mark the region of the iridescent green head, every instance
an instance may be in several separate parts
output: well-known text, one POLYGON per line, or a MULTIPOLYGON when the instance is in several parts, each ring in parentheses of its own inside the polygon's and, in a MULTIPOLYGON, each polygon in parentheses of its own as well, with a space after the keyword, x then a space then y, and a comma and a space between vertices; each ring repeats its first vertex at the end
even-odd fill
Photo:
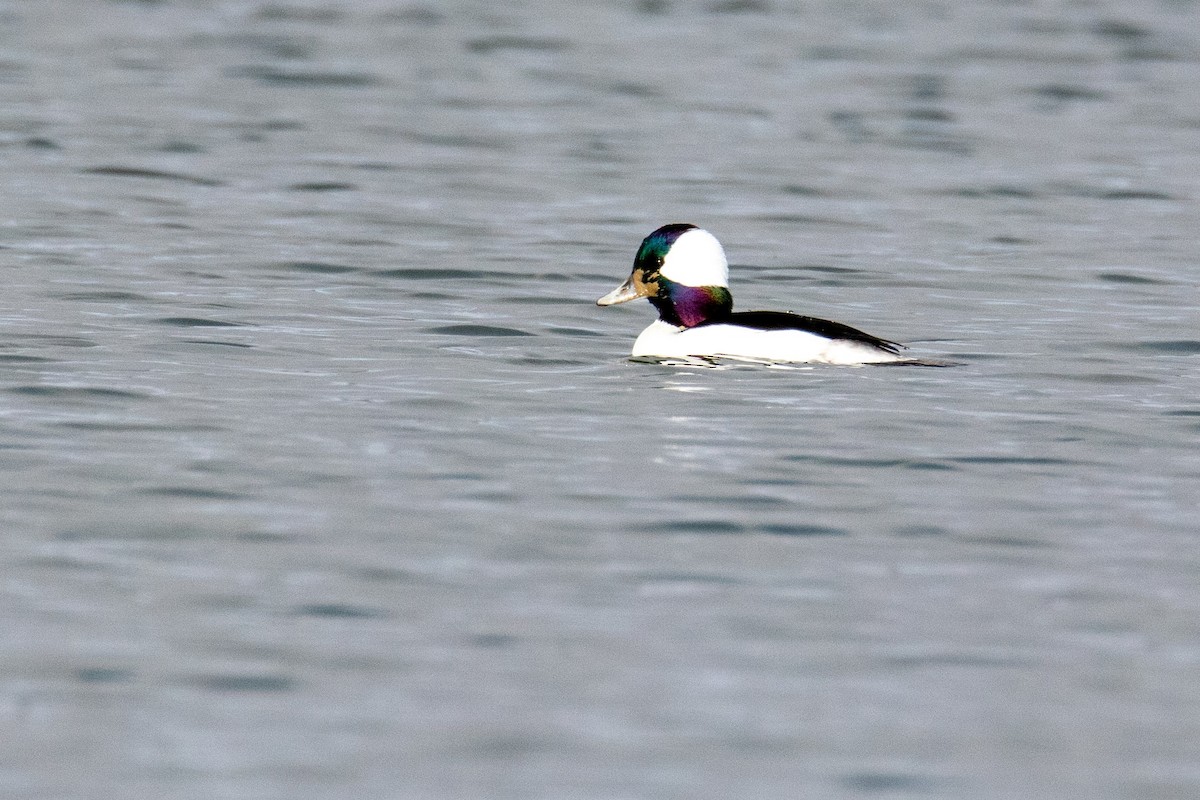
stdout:
POLYGON ((690 224, 677 223, 660 227, 644 239, 636 255, 631 275, 625 283, 597 301, 598 305, 611 305, 645 297, 659 310, 661 318, 671 324, 690 327, 729 315, 733 301, 728 290, 728 265, 721 245, 710 233, 690 224))

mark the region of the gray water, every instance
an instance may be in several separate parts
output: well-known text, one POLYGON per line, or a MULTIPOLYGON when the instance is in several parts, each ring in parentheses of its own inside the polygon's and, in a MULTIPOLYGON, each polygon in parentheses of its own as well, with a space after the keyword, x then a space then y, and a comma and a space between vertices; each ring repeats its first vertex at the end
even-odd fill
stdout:
POLYGON ((1197 330, 1200 47, 1195 3, 794 3, 778 1, 450 2, 5 2, 0 5, 0 271, 0 631, 0 795, 10 798, 1200 798, 1200 334, 1197 330), (688 369, 628 362, 630 344, 654 314, 647 303, 600 310, 593 301, 625 278, 640 238, 664 222, 695 222, 715 232, 730 254, 736 305, 826 316, 911 345, 914 356, 962 360, 957 368, 688 369))

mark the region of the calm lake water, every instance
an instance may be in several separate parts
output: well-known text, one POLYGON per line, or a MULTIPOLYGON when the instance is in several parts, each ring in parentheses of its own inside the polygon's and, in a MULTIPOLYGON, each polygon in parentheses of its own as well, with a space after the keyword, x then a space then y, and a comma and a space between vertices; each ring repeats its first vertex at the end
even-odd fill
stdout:
POLYGON ((168 1, 0 3, 0 271, 0 631, 0 793, 9 798, 679 798, 1200 798, 1200 208, 1200 10, 1194 2, 1040 4, 632 0, 583 3, 168 1), (646 302, 602 310, 593 301, 625 278, 640 238, 667 221, 702 224, 725 243, 738 309, 770 308, 832 318, 911 345, 914 355, 963 361, 957 368, 681 368, 628 362, 626 354, 654 312, 646 302))

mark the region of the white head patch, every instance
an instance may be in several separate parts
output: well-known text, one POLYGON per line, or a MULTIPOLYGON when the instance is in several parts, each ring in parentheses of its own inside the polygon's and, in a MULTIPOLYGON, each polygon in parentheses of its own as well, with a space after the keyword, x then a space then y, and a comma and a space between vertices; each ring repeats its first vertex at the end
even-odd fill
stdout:
POLYGON ((687 286, 728 286, 728 263, 721 244, 712 234, 702 229, 693 229, 685 232, 678 237, 668 250, 659 273, 671 281, 687 286))

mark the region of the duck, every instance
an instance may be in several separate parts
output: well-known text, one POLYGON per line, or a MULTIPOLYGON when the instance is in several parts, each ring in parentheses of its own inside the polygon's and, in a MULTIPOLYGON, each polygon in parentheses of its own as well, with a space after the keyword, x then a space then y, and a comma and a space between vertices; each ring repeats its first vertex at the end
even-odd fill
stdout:
POLYGON ((728 277, 728 262, 722 245, 713 234, 691 223, 674 223, 660 227, 644 238, 635 256, 632 272, 625 282, 596 301, 598 306, 609 306, 645 298, 658 310, 659 318, 642 331, 634 342, 631 357, 636 360, 673 360, 712 362, 718 358, 765 363, 813 363, 837 365, 925 364, 930 362, 906 358, 904 345, 865 332, 843 323, 785 312, 771 311, 734 312, 728 277))

